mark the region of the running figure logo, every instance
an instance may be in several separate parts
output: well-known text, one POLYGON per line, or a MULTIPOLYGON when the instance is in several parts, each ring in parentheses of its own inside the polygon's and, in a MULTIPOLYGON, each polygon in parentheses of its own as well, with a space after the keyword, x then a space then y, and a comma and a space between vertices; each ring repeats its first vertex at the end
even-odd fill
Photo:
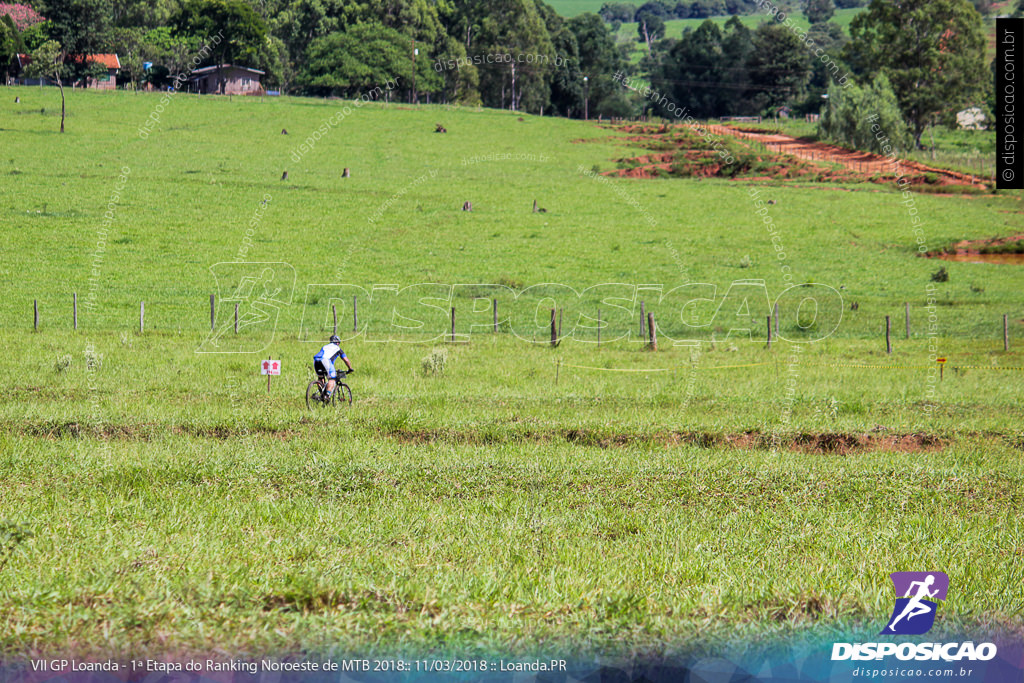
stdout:
POLYGON ((933 627, 938 601, 946 599, 949 583, 949 577, 944 572, 894 572, 890 576, 895 588, 897 597, 892 615, 887 625, 881 634, 917 635, 925 633, 933 627))
POLYGON ((295 270, 290 264, 277 262, 230 262, 214 264, 210 269, 216 279, 218 294, 214 328, 196 351, 200 353, 257 353, 267 348, 273 340, 280 311, 290 305, 296 278, 295 270))

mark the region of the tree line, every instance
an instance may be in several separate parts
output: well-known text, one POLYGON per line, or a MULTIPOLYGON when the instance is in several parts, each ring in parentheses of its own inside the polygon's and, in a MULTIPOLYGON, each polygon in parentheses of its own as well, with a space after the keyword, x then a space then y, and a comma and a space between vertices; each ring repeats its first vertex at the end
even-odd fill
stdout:
MULTIPOLYGON (((195 54, 209 54, 202 66, 231 63, 265 70, 264 87, 301 95, 352 97, 392 79, 401 85, 391 96, 407 101, 459 103, 573 117, 625 117, 644 114, 670 117, 664 105, 622 86, 623 74, 650 85, 696 117, 823 113, 825 134, 838 140, 854 128, 844 118, 862 116, 864 107, 892 105, 899 123, 889 138, 918 144, 927 124, 946 120, 967 104, 991 105, 992 90, 978 0, 875 0, 852 21, 848 36, 833 20, 834 0, 714 0, 706 11, 761 14, 761 24, 750 27, 735 15, 723 24, 709 19, 678 37, 665 38, 664 21, 692 12, 694 3, 654 0, 641 5, 606 3, 599 13, 563 18, 542 0, 32 0, 14 16, 0 17, 0 65, 18 51, 32 52, 37 70, 78 81, 98 74, 100 69, 80 56, 115 51, 122 61, 119 81, 130 87, 168 88, 178 75, 192 67, 195 54), (614 23, 639 19, 637 45, 617 44, 614 23), (211 50, 210 37, 223 36, 211 50)), ((835 0, 848 7, 864 0, 835 0)))

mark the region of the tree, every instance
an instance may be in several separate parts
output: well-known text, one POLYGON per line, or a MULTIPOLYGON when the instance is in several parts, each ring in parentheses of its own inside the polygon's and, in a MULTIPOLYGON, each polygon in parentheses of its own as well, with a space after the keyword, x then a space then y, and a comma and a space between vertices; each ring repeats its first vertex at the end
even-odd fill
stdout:
POLYGON ((886 155, 891 154, 898 156, 909 148, 910 140, 907 125, 902 119, 897 99, 888 80, 883 73, 875 77, 869 86, 863 88, 853 83, 844 88, 834 85, 829 89, 827 101, 819 125, 820 134, 825 138, 853 148, 886 155))
POLYGON ((341 17, 345 0, 290 0, 270 20, 273 34, 282 40, 291 55, 298 57, 305 54, 313 40, 339 30, 343 27, 341 17))
POLYGON ((886 75, 898 100, 903 117, 911 128, 917 147, 925 127, 933 118, 951 110, 956 111, 973 102, 982 92, 985 77, 985 40, 980 16, 968 0, 873 0, 868 10, 854 18, 850 31, 852 39, 845 50, 848 60, 857 72, 863 75, 881 73, 886 75))
POLYGON ((30 52, 36 49, 50 39, 47 30, 48 26, 48 22, 42 22, 33 25, 21 31, 20 37, 25 47, 25 52, 30 52))
POLYGON ((61 60, 67 67, 66 74, 76 81, 84 81, 96 72, 86 57, 91 54, 104 51, 109 37, 110 19, 112 12, 109 0, 46 0, 39 8, 47 18, 46 29, 49 38, 58 43, 62 49, 61 60))
POLYGON ((115 27, 140 29, 144 32, 150 29, 167 25, 181 9, 181 0, 111 0, 111 15, 112 23, 115 27))
MULTIPOLYGON (((723 95, 729 92, 727 64, 723 58, 723 35, 720 27, 714 21, 706 20, 694 30, 688 31, 662 56, 651 70, 651 83, 654 90, 666 95, 673 107, 686 107, 689 114, 695 117, 709 117, 722 115, 728 106, 723 100, 723 95)), ((660 100, 651 106, 657 112, 671 117, 673 110, 662 104, 660 100)))
POLYGON ((760 92, 755 97, 755 102, 763 112, 788 103, 802 95, 811 74, 809 63, 809 54, 798 37, 786 27, 778 23, 764 22, 754 31, 749 69, 752 81, 760 92))
POLYGON ((0 62, 4 63, 5 73, 5 84, 9 76, 9 68, 17 53, 22 52, 25 48, 20 33, 11 17, 6 14, 0 17, 0 62))
POLYGON ((645 43, 648 55, 651 55, 652 44, 665 35, 665 22, 659 15, 645 11, 638 11, 637 21, 638 23, 638 40, 645 43))
POLYGON ((534 0, 457 0, 456 6, 460 15, 459 35, 466 34, 466 54, 479 61, 480 91, 483 103, 487 106, 498 106, 515 110, 537 111, 550 104, 550 75, 555 67, 551 59, 556 53, 540 10, 534 0))
POLYGON ((65 97, 62 82, 66 69, 63 60, 64 51, 57 41, 49 40, 30 54, 30 62, 25 69, 26 76, 30 78, 49 78, 54 80, 59 88, 62 102, 61 113, 60 132, 65 133, 65 97))
POLYGON ((626 97, 626 92, 621 85, 613 81, 613 74, 626 71, 626 64, 607 25, 602 22, 598 16, 591 13, 585 13, 567 20, 567 26, 574 36, 578 51, 578 75, 572 77, 578 88, 582 86, 582 75, 588 76, 589 98, 588 108, 591 116, 624 116, 632 113, 632 107, 626 97))
POLYGON ((804 11, 805 16, 810 24, 815 24, 827 22, 834 14, 835 7, 832 0, 806 0, 804 11))
POLYGON ((324 95, 333 94, 352 96, 385 86, 389 81, 410 82, 412 75, 412 65, 408 52, 408 39, 398 31, 378 23, 362 23, 349 27, 345 31, 331 34, 315 40, 308 50, 306 63, 298 78, 300 85, 308 92, 324 95))
POLYGON ((661 2, 657 0, 651 0, 638 7, 635 16, 633 20, 640 22, 640 14, 650 14, 663 19, 668 18, 672 16, 672 9, 665 2, 661 2))
POLYGON ((218 34, 223 39, 211 46, 218 72, 217 78, 220 89, 225 86, 219 70, 222 65, 255 61, 259 52, 264 45, 267 32, 266 23, 245 0, 187 0, 173 22, 178 34, 209 39, 218 34))
POLYGON ((598 13, 605 22, 612 23, 616 21, 621 22, 632 22, 636 14, 636 6, 630 3, 620 2, 606 2, 601 7, 598 13))
POLYGON ((797 107, 799 114, 819 112, 822 102, 822 95, 826 94, 834 81, 849 73, 849 69, 840 59, 847 38, 841 27, 834 22, 811 24, 806 36, 808 49, 813 50, 810 62, 812 73, 807 85, 804 100, 797 107), (820 49, 822 55, 829 54, 831 61, 823 62, 813 54, 820 49))

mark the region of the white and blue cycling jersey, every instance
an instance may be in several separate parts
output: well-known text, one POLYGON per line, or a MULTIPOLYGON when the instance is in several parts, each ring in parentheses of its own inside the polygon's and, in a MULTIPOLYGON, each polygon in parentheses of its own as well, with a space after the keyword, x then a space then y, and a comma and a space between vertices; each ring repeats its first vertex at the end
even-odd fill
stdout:
POLYGON ((325 374, 332 379, 335 379, 337 375, 334 365, 335 361, 339 358, 345 359, 347 357, 338 344, 330 343, 321 348, 319 352, 314 357, 314 366, 319 365, 325 374))

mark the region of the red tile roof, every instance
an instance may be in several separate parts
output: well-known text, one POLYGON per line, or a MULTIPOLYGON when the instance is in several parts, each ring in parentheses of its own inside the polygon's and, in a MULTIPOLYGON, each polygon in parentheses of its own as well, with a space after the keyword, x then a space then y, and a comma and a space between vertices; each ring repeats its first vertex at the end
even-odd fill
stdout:
MULTIPOLYGON (((121 67, 117 54, 92 54, 86 56, 85 61, 99 63, 110 69, 120 69, 121 67)), ((20 66, 24 67, 32 62, 31 55, 20 53, 16 55, 20 66)), ((65 61, 77 62, 81 60, 79 55, 68 55, 65 61)))
POLYGON ((109 69, 120 69, 121 67, 118 56, 115 54, 93 54, 87 56, 87 61, 97 62, 104 65, 109 69))

